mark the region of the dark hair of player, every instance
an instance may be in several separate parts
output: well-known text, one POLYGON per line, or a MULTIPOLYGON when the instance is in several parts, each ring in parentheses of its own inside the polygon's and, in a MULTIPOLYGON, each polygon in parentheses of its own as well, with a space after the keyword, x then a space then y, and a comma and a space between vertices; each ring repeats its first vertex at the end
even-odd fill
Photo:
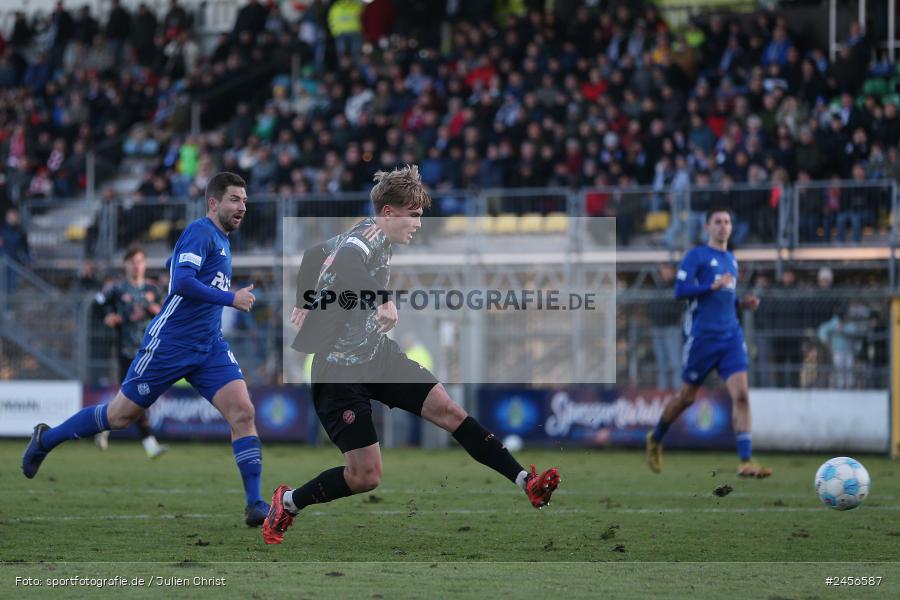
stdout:
POLYGON ((135 244, 131 244, 127 249, 125 253, 123 258, 123 262, 129 260, 133 257, 139 254, 146 256, 146 253, 142 246, 135 244))
POLYGON ((205 199, 211 198, 221 201, 226 189, 230 186, 245 188, 247 187, 245 180, 240 176, 231 172, 218 172, 209 181, 206 190, 205 199))
POLYGON ((713 215, 717 213, 723 212, 727 213, 732 221, 734 220, 732 211, 730 208, 722 206, 714 206, 707 210, 705 220, 707 224, 711 221, 713 215))

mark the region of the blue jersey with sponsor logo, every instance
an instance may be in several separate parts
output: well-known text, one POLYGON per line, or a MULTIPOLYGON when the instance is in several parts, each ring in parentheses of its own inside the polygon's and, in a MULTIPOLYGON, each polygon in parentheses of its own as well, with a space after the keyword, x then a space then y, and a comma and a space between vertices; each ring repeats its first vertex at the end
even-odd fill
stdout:
POLYGON ((171 293, 171 282, 174 278, 174 268, 187 266, 196 272, 196 278, 201 284, 226 291, 230 289, 232 272, 230 244, 227 236, 206 216, 189 224, 176 243, 173 254, 168 263, 170 274, 170 291, 161 310, 149 325, 144 338, 145 348, 155 338, 170 343, 207 352, 216 340, 222 338, 221 327, 222 305, 196 300, 171 293))
POLYGON ((711 336, 719 338, 727 338, 741 332, 736 310, 736 285, 738 278, 738 263, 731 252, 718 250, 707 245, 693 248, 684 257, 677 274, 675 292, 676 298, 688 300, 688 309, 685 319, 684 334, 691 337, 711 336), (717 290, 711 290, 710 286, 726 273, 731 273, 733 279, 732 283, 717 290))

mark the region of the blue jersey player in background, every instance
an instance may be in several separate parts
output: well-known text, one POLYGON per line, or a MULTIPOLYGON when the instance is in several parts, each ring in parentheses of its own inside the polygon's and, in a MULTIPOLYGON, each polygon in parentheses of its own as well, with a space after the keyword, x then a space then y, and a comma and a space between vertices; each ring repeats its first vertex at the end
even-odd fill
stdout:
POLYGON ((772 475, 771 469, 764 468, 752 460, 751 429, 748 377, 748 357, 743 332, 737 317, 737 309, 756 310, 760 300, 751 294, 737 300, 738 262, 726 246, 732 231, 732 217, 729 209, 713 208, 706 215, 706 228, 709 240, 707 245, 693 248, 684 257, 676 277, 675 298, 689 303, 684 325, 685 340, 682 359, 682 389, 666 406, 656 428, 647 435, 647 462, 652 471, 658 473, 662 470, 662 441, 671 424, 693 403, 705 378, 714 368, 725 382, 733 404, 733 422, 739 458, 737 476, 763 478, 772 475))
POLYGON ((130 426, 175 382, 183 378, 218 409, 231 427, 233 452, 243 483, 246 497, 245 520, 248 526, 261 526, 269 507, 259 494, 262 467, 261 445, 255 427, 253 406, 240 368, 221 332, 221 316, 224 305, 249 313, 255 301, 251 285, 234 292, 229 291, 232 272, 229 233, 238 229, 246 213, 246 182, 236 174, 223 172, 211 177, 206 191, 207 215, 191 223, 181 235, 167 264, 170 271, 169 293, 160 311, 147 327, 141 347, 131 365, 119 391, 110 403, 83 409, 58 426, 51 428, 42 423, 36 426, 22 459, 22 468, 26 477, 33 478, 49 452, 64 441, 90 437, 100 432, 130 426))

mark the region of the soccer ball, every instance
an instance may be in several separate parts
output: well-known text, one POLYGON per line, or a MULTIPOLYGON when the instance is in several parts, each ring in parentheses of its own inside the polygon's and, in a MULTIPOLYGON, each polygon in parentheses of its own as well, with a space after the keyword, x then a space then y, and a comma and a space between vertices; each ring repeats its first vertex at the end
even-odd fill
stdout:
POLYGON ((521 437, 514 434, 512 434, 505 437, 502 441, 504 447, 511 452, 516 452, 522 449, 523 445, 523 441, 521 437))
POLYGON ((849 457, 836 457, 825 462, 817 471, 814 482, 816 493, 825 505, 836 510, 847 510, 857 508, 869 494, 871 480, 867 471, 861 463, 849 457))

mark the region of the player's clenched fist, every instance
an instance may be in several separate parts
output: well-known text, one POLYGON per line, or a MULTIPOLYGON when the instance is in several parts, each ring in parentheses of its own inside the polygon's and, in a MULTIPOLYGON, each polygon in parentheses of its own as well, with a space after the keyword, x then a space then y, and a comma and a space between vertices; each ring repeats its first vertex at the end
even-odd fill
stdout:
POLYGON ((235 293, 233 304, 233 307, 245 312, 249 312, 252 308, 255 301, 255 296, 251 293, 254 287, 254 283, 248 286, 240 289, 235 293))

